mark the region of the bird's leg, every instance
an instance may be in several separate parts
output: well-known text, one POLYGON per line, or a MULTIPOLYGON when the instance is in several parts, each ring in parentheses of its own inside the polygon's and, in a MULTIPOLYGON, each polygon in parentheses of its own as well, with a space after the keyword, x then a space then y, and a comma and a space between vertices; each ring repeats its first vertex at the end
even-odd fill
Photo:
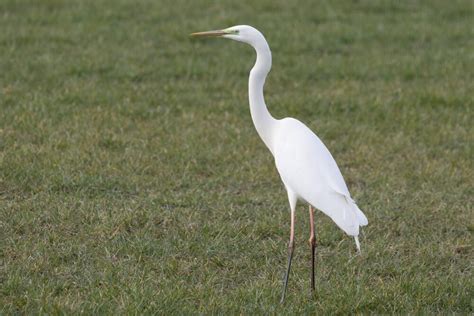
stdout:
POLYGON ((284 282, 282 295, 280 303, 284 303, 282 302, 284 301, 288 283, 290 269, 291 267, 292 258, 294 250, 294 228, 295 212, 294 208, 292 208, 291 213, 291 220, 290 235, 290 239, 288 249, 288 257, 287 268, 286 273, 284 278, 284 282))
POLYGON ((310 222, 310 235, 309 242, 311 249, 311 289, 314 293, 315 287, 315 259, 316 241, 314 225, 314 209, 310 204, 309 208, 310 222))

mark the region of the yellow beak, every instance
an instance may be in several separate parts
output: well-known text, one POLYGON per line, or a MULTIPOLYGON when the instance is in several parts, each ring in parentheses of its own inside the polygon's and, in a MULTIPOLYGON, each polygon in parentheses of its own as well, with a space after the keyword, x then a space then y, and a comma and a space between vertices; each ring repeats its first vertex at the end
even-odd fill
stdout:
POLYGON ((191 37, 217 37, 222 36, 227 34, 225 31, 221 30, 212 30, 214 31, 198 32, 190 34, 191 37))

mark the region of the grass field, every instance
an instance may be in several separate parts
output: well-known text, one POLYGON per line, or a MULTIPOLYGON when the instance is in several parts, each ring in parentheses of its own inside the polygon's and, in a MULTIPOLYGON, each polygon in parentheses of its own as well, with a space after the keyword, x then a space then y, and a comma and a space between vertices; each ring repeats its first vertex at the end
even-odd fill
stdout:
POLYGON ((23 313, 185 314, 362 313, 473 313, 474 281, 473 146, 474 14, 472 1, 240 1, 125 1, 1 0, 0 11, 0 314, 23 313), (237 24, 252 24, 263 31, 273 51, 273 68, 266 86, 267 105, 275 117, 298 117, 317 133, 334 155, 353 195, 370 220, 361 237, 362 256, 356 256, 352 240, 319 211, 316 217, 318 247, 316 293, 312 297, 309 290, 310 274, 309 226, 306 206, 300 204, 297 215, 296 251, 285 305, 278 304, 285 265, 289 226, 289 210, 286 196, 270 155, 253 128, 247 102, 247 77, 255 58, 251 47, 225 40, 190 40, 188 33, 226 27, 237 24))

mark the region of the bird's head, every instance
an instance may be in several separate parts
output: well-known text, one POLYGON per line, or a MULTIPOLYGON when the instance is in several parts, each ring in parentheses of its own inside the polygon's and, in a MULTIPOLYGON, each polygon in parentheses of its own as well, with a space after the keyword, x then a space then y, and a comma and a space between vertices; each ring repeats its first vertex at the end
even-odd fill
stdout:
POLYGON ((261 32, 253 27, 246 25, 237 25, 225 29, 202 32, 192 33, 191 36, 194 37, 221 37, 231 39, 237 41, 243 42, 251 45, 255 47, 259 43, 265 40, 261 32))

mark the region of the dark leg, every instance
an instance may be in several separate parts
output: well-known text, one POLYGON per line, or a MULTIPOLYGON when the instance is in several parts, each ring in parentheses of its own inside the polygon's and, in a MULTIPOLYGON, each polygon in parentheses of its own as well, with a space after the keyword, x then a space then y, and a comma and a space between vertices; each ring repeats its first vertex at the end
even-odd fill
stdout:
POLYGON ((291 267, 292 258, 294 250, 294 226, 295 212, 293 208, 291 211, 291 219, 290 236, 290 240, 288 250, 288 257, 287 268, 286 273, 284 279, 284 283, 282 295, 280 303, 284 303, 282 302, 284 301, 288 283, 290 269, 291 267))
POLYGON ((309 242, 311 249, 311 289, 314 293, 315 287, 315 258, 316 242, 314 226, 314 209, 310 204, 309 208, 310 222, 310 235, 309 242))

